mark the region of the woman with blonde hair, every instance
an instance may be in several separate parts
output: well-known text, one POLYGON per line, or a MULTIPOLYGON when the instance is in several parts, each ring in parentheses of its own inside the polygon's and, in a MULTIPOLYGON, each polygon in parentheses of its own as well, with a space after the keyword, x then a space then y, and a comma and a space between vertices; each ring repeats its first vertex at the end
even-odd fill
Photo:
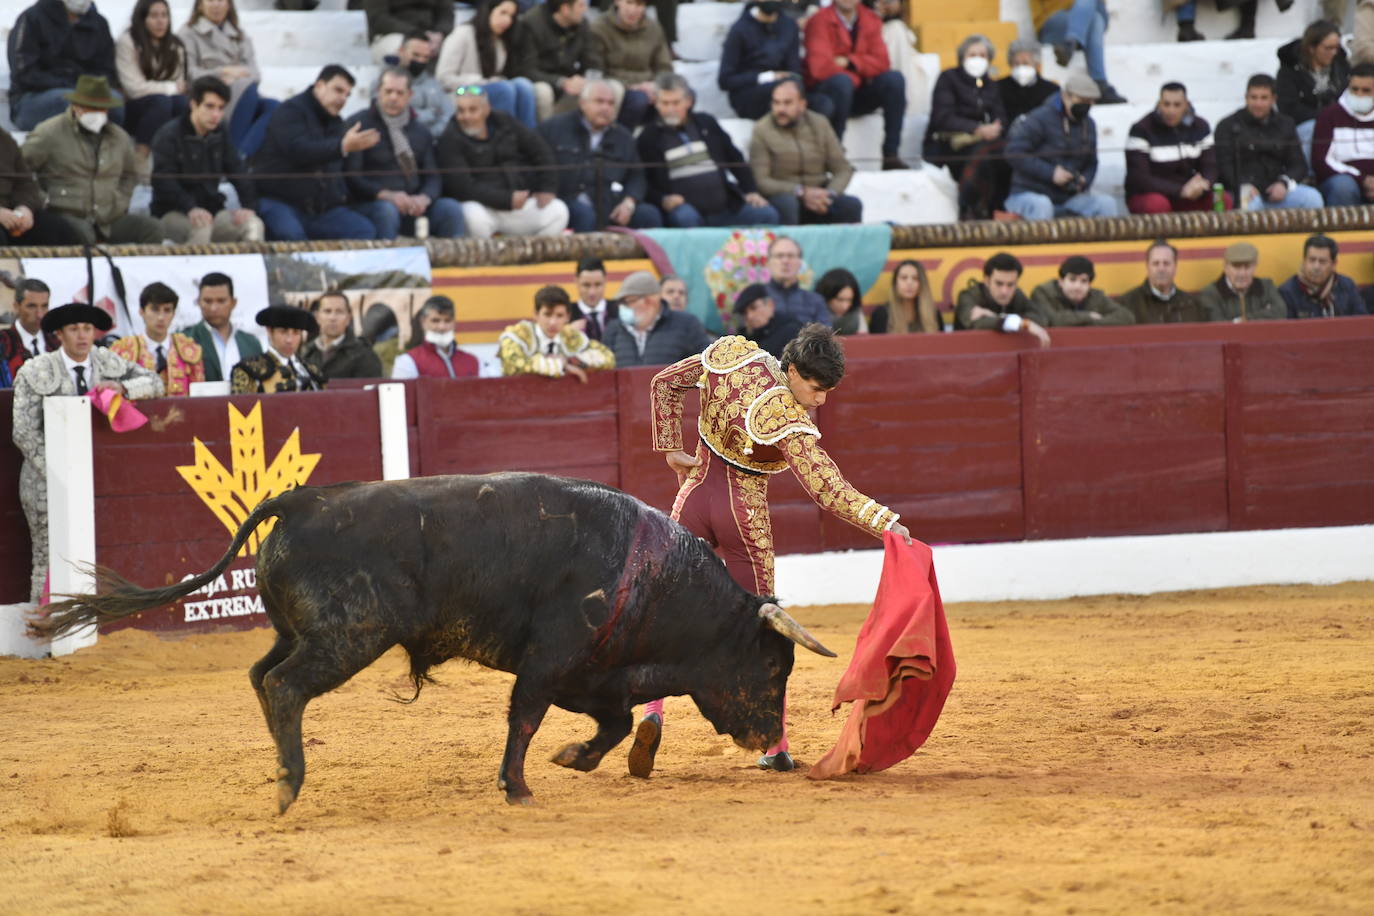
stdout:
POLYGON ((925 269, 917 260, 907 259, 899 263, 893 271, 889 304, 875 309, 870 319, 870 332, 875 334, 890 333, 918 333, 939 332, 944 330, 943 321, 936 307, 925 269))
POLYGON ((239 26, 234 0, 196 0, 190 19, 177 34, 185 47, 188 75, 192 82, 202 76, 216 76, 230 86, 232 97, 223 117, 231 140, 245 159, 256 152, 265 135, 269 117, 280 102, 258 97, 258 83, 261 77, 251 39, 239 26))

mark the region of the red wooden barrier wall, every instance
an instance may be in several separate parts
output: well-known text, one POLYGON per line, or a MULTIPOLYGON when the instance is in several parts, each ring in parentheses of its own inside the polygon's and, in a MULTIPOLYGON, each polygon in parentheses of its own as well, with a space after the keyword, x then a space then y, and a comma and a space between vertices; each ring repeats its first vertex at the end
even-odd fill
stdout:
MULTIPOLYGON (((818 417, 825 445, 857 488, 896 507, 915 534, 935 543, 1362 523, 1374 522, 1374 318, 1319 321, 1055 331, 1053 350, 1030 349, 1025 338, 984 332, 850 340, 848 375, 818 417)), ((226 466, 231 464, 227 402, 246 410, 262 401, 268 461, 297 427, 303 452, 323 455, 309 484, 380 476, 376 396, 352 383, 326 393, 150 402, 142 406, 154 418, 180 409, 179 421, 118 437, 96 422, 97 559, 146 584, 165 583, 208 567, 227 545, 229 533, 174 469, 193 462, 192 438, 199 437, 226 466)), ((435 474, 520 469, 585 477, 616 485, 663 509, 670 506, 675 486, 661 456, 650 449, 648 389, 652 368, 593 375, 590 384, 537 378, 407 382, 412 474, 435 474)), ((778 550, 789 553, 874 545, 869 537, 819 512, 790 474, 773 477, 772 500, 778 550)), ((0 392, 0 520, 0 602, 22 600, 27 579, 29 542, 17 498, 18 452, 10 443, 10 395, 0 392)), ((695 448, 695 396, 689 394, 684 446, 695 448)), ((177 620, 175 613, 161 612, 159 626, 177 620)))

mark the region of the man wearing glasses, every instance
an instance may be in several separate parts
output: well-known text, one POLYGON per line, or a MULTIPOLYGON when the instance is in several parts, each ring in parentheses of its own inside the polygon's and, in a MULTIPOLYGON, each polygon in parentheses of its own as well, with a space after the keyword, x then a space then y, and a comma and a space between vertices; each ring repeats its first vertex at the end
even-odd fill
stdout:
POLYGON ((801 246, 789 236, 777 236, 769 246, 767 263, 770 279, 766 286, 767 296, 773 301, 778 316, 795 318, 804 324, 814 322, 829 326, 831 322, 831 316, 824 299, 819 294, 801 287, 799 277, 803 264, 801 246))

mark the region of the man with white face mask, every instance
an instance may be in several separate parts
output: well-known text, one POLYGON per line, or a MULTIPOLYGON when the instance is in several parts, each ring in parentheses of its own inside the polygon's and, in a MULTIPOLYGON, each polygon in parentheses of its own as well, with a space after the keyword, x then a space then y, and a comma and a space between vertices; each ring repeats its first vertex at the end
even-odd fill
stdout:
MULTIPOLYGON (((93 8, 91 0, 38 0, 15 19, 9 43, 10 96, 11 116, 16 128, 22 131, 32 130, 37 124, 63 112, 67 102, 65 94, 76 87, 80 74, 102 75, 112 84, 117 84, 114 43, 107 20, 93 8)), ((122 100, 113 113, 113 120, 123 124, 122 100)))
POLYGON ((1043 47, 1035 39, 1018 39, 1009 45, 1008 56, 1009 74, 997 82, 1002 98, 1003 106, 1008 125, 1015 122, 1017 118, 1037 108, 1060 90, 1059 84, 1044 78, 1039 70, 1043 47))
POLYGON ((161 223, 150 216, 127 213, 137 178, 137 163, 132 140, 122 128, 109 121, 108 112, 122 103, 104 76, 81 75, 74 90, 65 94, 70 104, 68 110, 42 122, 27 137, 23 147, 23 158, 47 193, 50 209, 65 219, 85 244, 100 242, 158 244, 164 239, 161 223))
POLYGON ((445 296, 433 296, 425 302, 420 313, 420 325, 425 339, 417 345, 411 340, 409 350, 397 356, 391 374, 391 379, 479 377, 480 363, 476 357, 458 347, 455 342, 455 311, 453 301, 445 296))
POLYGON ((1327 206, 1356 206, 1374 200, 1374 63, 1362 63, 1353 67, 1346 90, 1336 101, 1321 111, 1317 117, 1312 142, 1312 166, 1317 182, 1327 206))

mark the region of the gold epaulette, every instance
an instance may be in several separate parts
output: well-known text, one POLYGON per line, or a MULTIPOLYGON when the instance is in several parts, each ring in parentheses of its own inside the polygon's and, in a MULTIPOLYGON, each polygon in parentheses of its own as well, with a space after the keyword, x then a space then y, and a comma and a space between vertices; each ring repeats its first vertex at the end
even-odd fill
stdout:
POLYGON ((722 374, 730 372, 750 362, 761 360, 772 361, 773 357, 765 351, 759 348, 758 344, 739 336, 728 336, 721 338, 704 350, 701 356, 704 368, 713 373, 722 374))
POLYGON ((819 438, 821 434, 812 421, 808 413, 795 399, 786 386, 775 386, 763 392, 749 405, 744 418, 747 431, 754 441, 764 445, 771 445, 796 432, 819 438))
POLYGON ((173 345, 184 361, 192 364, 202 361, 202 347, 183 333, 174 333, 172 337, 173 345))

